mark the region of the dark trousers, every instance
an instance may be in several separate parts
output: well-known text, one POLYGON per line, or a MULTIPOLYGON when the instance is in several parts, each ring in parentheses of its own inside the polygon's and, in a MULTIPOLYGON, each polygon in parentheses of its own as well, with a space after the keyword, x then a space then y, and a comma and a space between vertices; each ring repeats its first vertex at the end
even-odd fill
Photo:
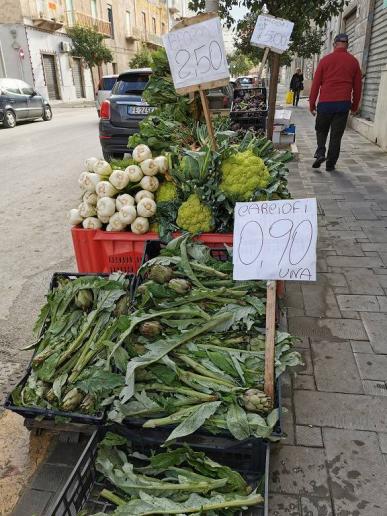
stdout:
POLYGON ((298 106, 299 101, 300 97, 300 90, 293 90, 293 106, 298 106))
POLYGON ((327 157, 327 163, 334 166, 339 158, 342 137, 346 128, 349 112, 341 112, 337 113, 317 113, 315 129, 316 129, 317 141, 317 145, 318 145, 315 157, 325 157, 326 151, 326 144, 329 131, 330 131, 330 136, 329 147, 327 157))

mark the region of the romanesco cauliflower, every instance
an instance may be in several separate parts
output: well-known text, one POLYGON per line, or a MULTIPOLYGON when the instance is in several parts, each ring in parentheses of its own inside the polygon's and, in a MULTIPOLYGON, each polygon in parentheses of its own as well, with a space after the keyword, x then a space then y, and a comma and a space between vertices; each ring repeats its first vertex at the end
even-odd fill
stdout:
POLYGON ((168 202, 173 200, 177 198, 177 189, 175 184, 171 182, 168 181, 161 184, 156 193, 156 201, 159 202, 168 202))
POLYGON ((221 167, 222 175, 222 180, 220 184, 220 188, 227 197, 235 201, 246 201, 250 200, 254 192, 259 188, 263 188, 267 187, 270 181, 270 174, 262 159, 256 156, 251 149, 236 154, 224 160, 221 167))
POLYGON ((191 194, 188 198, 180 207, 178 211, 178 216, 176 222, 179 227, 191 233, 208 232, 212 231, 214 228, 213 215, 211 209, 200 201, 200 199, 197 194, 191 194))

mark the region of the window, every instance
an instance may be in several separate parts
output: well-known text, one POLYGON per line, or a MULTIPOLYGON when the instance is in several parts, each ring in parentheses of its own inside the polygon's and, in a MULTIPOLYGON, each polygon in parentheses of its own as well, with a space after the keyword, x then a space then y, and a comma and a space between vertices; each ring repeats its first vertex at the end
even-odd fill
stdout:
POLYGON ((100 79, 98 89, 100 90, 111 91, 113 88, 115 84, 117 79, 113 77, 104 77, 100 79))
POLYGON ((113 62, 112 64, 113 74, 117 74, 117 63, 113 62))
POLYGON ((116 83, 113 89, 113 94, 124 95, 137 95, 141 94, 144 90, 148 82, 149 78, 149 74, 139 73, 132 73, 125 75, 120 75, 120 80, 116 82, 116 83))
POLYGON ((2 89, 11 94, 16 94, 20 95, 21 94, 18 83, 17 81, 9 79, 5 79, 0 82, 2 89))
POLYGON ((165 34, 166 30, 166 26, 164 22, 162 22, 161 27, 161 33, 164 34, 165 34))
POLYGON ((146 13, 144 12, 140 13, 142 14, 142 26, 145 32, 146 32, 147 28, 146 19, 146 13))
POLYGON ((93 18, 98 18, 97 4, 97 0, 91 0, 91 14, 93 18))
POLYGON ((130 12, 128 11, 126 11, 125 18, 126 30, 126 34, 129 35, 131 34, 131 19, 130 12))
POLYGON ((156 25, 156 18, 154 17, 152 17, 152 29, 153 33, 157 34, 155 33, 157 32, 156 25))
POLYGON ((33 95, 34 93, 34 89, 29 85, 27 83, 21 82, 20 84, 21 90, 24 95, 33 95))
POLYGON ((110 22, 111 26, 111 36, 113 40, 114 38, 114 31, 113 16, 112 5, 108 5, 107 8, 108 21, 110 22))

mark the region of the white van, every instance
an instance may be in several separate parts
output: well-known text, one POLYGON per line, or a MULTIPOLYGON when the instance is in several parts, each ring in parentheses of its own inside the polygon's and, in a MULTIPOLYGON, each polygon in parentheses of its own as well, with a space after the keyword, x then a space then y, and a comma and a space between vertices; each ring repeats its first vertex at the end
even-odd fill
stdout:
POLYGON ((98 86, 96 93, 96 106, 99 118, 100 116, 100 107, 103 101, 110 97, 113 88, 117 80, 118 74, 114 75, 106 75, 102 77, 99 81, 98 86))

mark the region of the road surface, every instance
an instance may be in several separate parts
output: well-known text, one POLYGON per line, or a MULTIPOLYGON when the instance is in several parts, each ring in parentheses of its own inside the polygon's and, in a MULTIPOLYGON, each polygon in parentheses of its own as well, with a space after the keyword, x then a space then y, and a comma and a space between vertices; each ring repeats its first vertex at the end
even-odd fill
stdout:
POLYGON ((19 375, 30 356, 30 352, 21 352, 19 348, 31 342, 31 331, 33 322, 44 299, 52 271, 76 271, 67 213, 69 209, 78 205, 79 192, 77 180, 83 168, 83 160, 88 157, 101 155, 98 137, 98 120, 95 108, 57 108, 51 122, 38 121, 22 124, 13 129, 5 129, 0 126, 0 168, 1 192, 0 211, 1 221, 0 244, 0 367, 3 373, 0 382, 0 395, 6 391, 19 375))

